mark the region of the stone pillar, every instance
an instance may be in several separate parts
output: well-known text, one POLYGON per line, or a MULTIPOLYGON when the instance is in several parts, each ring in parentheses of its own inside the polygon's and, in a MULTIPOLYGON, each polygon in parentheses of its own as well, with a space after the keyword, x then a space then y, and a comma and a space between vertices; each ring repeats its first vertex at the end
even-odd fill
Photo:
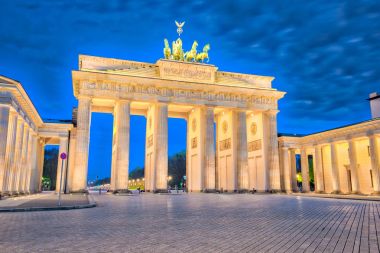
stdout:
POLYGON ((26 122, 24 125, 24 132, 22 145, 21 158, 18 171, 19 174, 18 175, 19 181, 17 187, 17 191, 20 193, 24 193, 24 189, 23 188, 24 186, 27 173, 27 157, 29 144, 29 140, 30 128, 26 122))
POLYGON ((68 163, 67 179, 65 180, 67 181, 66 186, 66 193, 68 193, 72 190, 73 178, 75 162, 76 140, 76 128, 75 128, 70 131, 68 159, 67 163, 68 163))
POLYGON ((64 187, 66 183, 67 165, 67 159, 63 160, 63 164, 62 161, 61 157, 60 159, 60 154, 64 152, 65 153, 67 154, 68 144, 68 138, 66 137, 60 137, 59 151, 58 154, 57 172, 56 183, 56 187, 55 191, 58 192, 59 192, 60 188, 61 174, 62 171, 62 185, 61 192, 64 192, 64 187))
POLYGON ((306 150, 306 148, 302 148, 301 151, 301 163, 302 181, 302 192, 306 192, 304 193, 310 192, 309 175, 309 171, 308 158, 306 150))
POLYGON ((373 135, 369 136, 369 142, 371 161, 371 166, 373 178, 374 194, 380 194, 380 154, 379 141, 376 136, 377 135, 373 135))
POLYGON ((264 113, 267 119, 266 128, 267 129, 263 131, 267 131, 266 137, 269 141, 267 147, 267 157, 269 173, 270 183, 270 191, 281 191, 280 175, 279 162, 278 145, 277 128, 277 123, 276 116, 278 112, 277 110, 270 110, 264 113))
POLYGON ((16 112, 10 112, 9 119, 8 132, 7 137, 8 135, 7 143, 5 159, 4 174, 3 182, 3 186, 2 188, 4 192, 10 193, 11 191, 11 187, 13 175, 14 158, 15 150, 16 139, 17 129, 18 116, 16 112))
POLYGON ((290 172, 291 180, 291 185, 293 192, 298 192, 297 179, 296 162, 296 153, 294 148, 290 149, 290 166, 291 174, 290 172))
POLYGON ((40 192, 42 189, 42 179, 44 162, 45 148, 45 141, 43 138, 39 138, 38 143, 37 162, 37 171, 38 169, 37 176, 37 181, 36 185, 37 187, 36 192, 40 192))
POLYGON ((331 159, 332 177, 332 183, 333 193, 339 193, 341 192, 339 180, 339 172, 338 155, 338 151, 337 142, 336 144, 335 142, 330 144, 331 155, 331 159))
POLYGON ((205 125, 206 123, 205 130, 205 164, 205 187, 207 191, 215 191, 216 187, 215 181, 216 179, 216 171, 215 156, 214 133, 214 110, 212 107, 208 107, 205 112, 206 116, 205 125))
POLYGON ((130 131, 130 101, 117 101, 115 106, 114 113, 114 129, 113 152, 114 154, 112 158, 115 160, 111 163, 115 166, 112 170, 114 178, 114 190, 124 190, 128 189, 129 167, 129 153, 130 131))
POLYGON ((31 136, 31 146, 29 156, 29 174, 26 182, 25 189, 30 193, 36 192, 37 190, 36 183, 37 185, 37 167, 38 167, 36 163, 37 159, 37 151, 38 153, 37 144, 38 144, 37 140, 37 136, 34 132, 31 136))
POLYGON ((292 175, 290 167, 289 154, 289 148, 287 147, 283 147, 281 148, 282 154, 282 164, 284 179, 284 190, 288 193, 292 192, 292 175))
POLYGON ((315 168, 316 172, 315 174, 317 178, 316 183, 317 181, 316 187, 315 185, 316 191, 316 192, 321 193, 325 192, 324 191, 324 179, 323 175, 322 156, 322 152, 321 147, 320 145, 316 145, 315 148, 315 168))
POLYGON ((156 141, 155 150, 156 155, 155 158, 155 183, 156 183, 155 187, 155 191, 158 192, 163 191, 167 191, 168 169, 168 105, 163 103, 156 104, 156 109, 155 116, 156 118, 154 127, 156 128, 155 141, 156 141))
POLYGON ((14 157, 14 161, 12 167, 10 175, 10 192, 15 193, 16 193, 18 189, 19 179, 19 171, 21 166, 22 146, 23 142, 24 126, 24 122, 23 120, 20 116, 17 121, 16 140, 14 157))
POLYGON ((32 152, 33 145, 32 147, 33 141, 33 137, 34 133, 33 133, 31 128, 30 127, 29 134, 27 151, 24 164, 25 170, 25 174, 24 179, 22 185, 22 190, 24 193, 28 193, 30 192, 29 189, 31 174, 31 164, 32 152))
POLYGON ((243 111, 237 111, 236 114, 237 134, 237 164, 238 184, 238 188, 239 190, 248 191, 248 162, 247 139, 247 132, 246 113, 243 111))
POLYGON ((88 161, 89 151, 90 124, 91 122, 91 99, 87 97, 80 97, 78 103, 77 126, 77 133, 76 154, 74 174, 73 181, 73 191, 81 191, 86 190, 87 186, 88 161))
POLYGON ((349 157, 350 163, 351 179, 352 193, 360 193, 360 187, 359 182, 357 168, 358 170, 357 158, 356 149, 356 145, 355 141, 351 139, 351 140, 348 141, 349 147, 349 157))
POLYGON ((10 110, 9 106, 4 106, 0 105, 0 195, 4 190, 5 171, 6 169, 5 165, 6 157, 6 151, 8 144, 8 138, 10 115, 10 110))

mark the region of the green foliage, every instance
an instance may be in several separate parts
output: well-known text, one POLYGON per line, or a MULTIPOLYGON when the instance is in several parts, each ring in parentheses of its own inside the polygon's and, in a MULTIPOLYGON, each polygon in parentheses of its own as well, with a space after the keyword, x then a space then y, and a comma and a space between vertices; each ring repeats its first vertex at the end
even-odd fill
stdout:
POLYGON ((142 167, 136 167, 134 170, 130 171, 129 176, 129 178, 130 180, 135 179, 143 178, 144 176, 144 168, 142 167))
POLYGON ((314 184, 314 175, 313 160, 313 156, 308 156, 309 173, 309 177, 311 185, 312 184, 314 184))
POLYGON ((169 186, 173 187, 176 185, 180 187, 183 183, 183 178, 186 174, 186 152, 182 151, 170 157, 169 158, 168 165, 169 169, 168 175, 172 177, 172 178, 169 182, 169 186))
POLYGON ((303 173, 299 172, 297 174, 297 181, 298 183, 302 183, 302 174, 303 173))
POLYGON ((43 190, 47 189, 46 190, 50 189, 51 185, 51 181, 50 178, 46 177, 42 177, 42 188, 43 190))

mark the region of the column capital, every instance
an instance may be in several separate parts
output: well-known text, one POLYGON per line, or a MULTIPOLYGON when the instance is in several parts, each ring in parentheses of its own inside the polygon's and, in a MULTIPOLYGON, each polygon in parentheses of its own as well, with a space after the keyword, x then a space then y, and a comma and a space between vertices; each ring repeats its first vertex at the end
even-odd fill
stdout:
POLYGON ((89 95, 84 95, 80 94, 77 96, 77 100, 85 100, 83 101, 88 100, 92 100, 92 97, 88 96, 89 95))
POLYGON ((264 113, 269 115, 276 116, 277 114, 278 112, 279 114, 279 110, 274 109, 271 109, 264 111, 264 113))
POLYGON ((126 104, 131 102, 131 100, 127 99, 119 99, 115 100, 115 105, 118 104, 126 104))

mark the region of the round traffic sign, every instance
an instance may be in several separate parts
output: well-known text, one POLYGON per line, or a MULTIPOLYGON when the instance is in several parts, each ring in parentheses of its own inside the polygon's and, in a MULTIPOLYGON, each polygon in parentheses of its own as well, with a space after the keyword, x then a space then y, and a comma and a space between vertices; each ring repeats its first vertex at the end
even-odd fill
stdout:
POLYGON ((60 157, 63 161, 64 160, 67 158, 67 154, 64 152, 63 151, 60 155, 60 157))

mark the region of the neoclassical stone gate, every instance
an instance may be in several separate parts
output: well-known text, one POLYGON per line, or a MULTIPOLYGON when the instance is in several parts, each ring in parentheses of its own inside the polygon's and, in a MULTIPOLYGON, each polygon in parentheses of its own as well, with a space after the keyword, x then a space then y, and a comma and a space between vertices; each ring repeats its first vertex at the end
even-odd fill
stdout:
POLYGON ((70 141, 70 155, 67 182, 68 191, 83 191, 87 185, 87 178, 91 114, 93 112, 113 113, 114 119, 111 182, 112 190, 128 189, 129 157, 134 151, 130 147, 130 114, 141 115, 147 117, 145 157, 145 187, 147 191, 165 191, 167 187, 168 165, 168 117, 187 119, 187 188, 191 192, 222 190, 227 191, 247 190, 254 188, 260 191, 280 190, 280 177, 276 115, 278 111, 277 101, 286 94, 273 88, 271 84, 273 77, 251 75, 218 71, 216 66, 202 63, 194 63, 161 59, 154 64, 123 60, 79 55, 79 70, 72 71, 74 95, 78 100, 77 127, 72 130, 70 141), (213 140, 216 134, 216 146, 213 140), (216 132, 213 131, 216 122, 216 132))

